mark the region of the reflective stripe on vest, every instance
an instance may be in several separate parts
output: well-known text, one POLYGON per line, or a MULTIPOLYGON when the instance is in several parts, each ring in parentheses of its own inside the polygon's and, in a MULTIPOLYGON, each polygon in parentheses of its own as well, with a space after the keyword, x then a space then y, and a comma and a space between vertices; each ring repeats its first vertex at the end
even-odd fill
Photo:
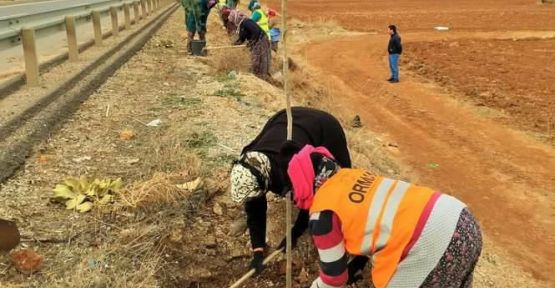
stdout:
POLYGON ((268 18, 261 8, 257 9, 253 12, 258 12, 260 15, 260 17, 258 21, 256 22, 261 28, 268 36, 268 39, 270 39, 269 24, 269 22, 268 18))
POLYGON ((372 256, 372 279, 376 287, 385 287, 394 273, 401 258, 403 251, 410 241, 419 219, 426 205, 434 193, 431 189, 410 184, 406 182, 375 176, 366 171, 358 169, 341 169, 338 173, 326 181, 315 195, 310 211, 312 213, 330 210, 337 214, 342 224, 342 229, 345 242, 345 249, 351 254, 372 256))

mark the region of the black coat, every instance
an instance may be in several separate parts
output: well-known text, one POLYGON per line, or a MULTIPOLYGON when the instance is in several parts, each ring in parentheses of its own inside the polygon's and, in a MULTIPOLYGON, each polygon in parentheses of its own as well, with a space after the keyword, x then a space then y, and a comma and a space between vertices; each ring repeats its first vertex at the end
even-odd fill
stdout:
POLYGON ((392 35, 391 35, 388 46, 388 53, 391 54, 402 54, 402 50, 401 37, 396 33, 392 35))
POLYGON ((267 37, 265 32, 260 27, 257 23, 250 19, 246 19, 240 24, 239 31, 239 37, 235 44, 238 45, 242 44, 246 41, 248 41, 248 46, 251 47, 259 40, 267 37))
MULTIPOLYGON (((293 119, 293 141, 302 146, 307 144, 326 147, 332 154, 341 167, 351 168, 351 161, 344 132, 338 120, 327 112, 303 107, 292 107, 293 119)), ((283 145, 286 141, 287 132, 287 118, 285 110, 281 110, 270 118, 258 136, 248 145, 243 149, 242 154, 251 151, 263 152, 270 160, 271 165, 270 176, 270 191, 281 195, 288 180, 287 171, 288 164, 292 156, 280 153, 283 145)), ((267 204, 265 197, 259 197, 246 202, 245 209, 247 216, 247 222, 251 236, 251 241, 253 248, 265 246, 267 204)), ((308 225, 308 211, 301 211, 295 224, 294 234, 302 234, 308 225)))

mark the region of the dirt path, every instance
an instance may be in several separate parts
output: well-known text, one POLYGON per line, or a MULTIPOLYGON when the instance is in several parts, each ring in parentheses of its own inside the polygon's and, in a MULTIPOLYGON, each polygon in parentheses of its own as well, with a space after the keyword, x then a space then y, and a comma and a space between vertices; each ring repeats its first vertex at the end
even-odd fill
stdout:
MULTIPOLYGON (((402 83, 395 85, 387 84, 388 70, 383 48, 387 41, 386 36, 368 35, 325 41, 307 46, 304 52, 309 63, 320 68, 323 73, 335 79, 334 85, 343 97, 336 100, 359 114, 370 129, 386 134, 399 145, 403 159, 414 171, 420 182, 448 191, 463 199, 478 216, 486 232, 524 267, 540 279, 554 281, 555 277, 548 267, 555 266, 555 224, 553 187, 555 183, 555 151, 551 148, 535 142, 524 135, 476 114, 470 106, 455 102, 448 94, 432 84, 423 84, 416 78, 402 74, 402 83)), ((428 40, 439 34, 435 33, 404 34, 408 41, 428 40)), ((459 33, 458 38, 471 36, 459 33)))

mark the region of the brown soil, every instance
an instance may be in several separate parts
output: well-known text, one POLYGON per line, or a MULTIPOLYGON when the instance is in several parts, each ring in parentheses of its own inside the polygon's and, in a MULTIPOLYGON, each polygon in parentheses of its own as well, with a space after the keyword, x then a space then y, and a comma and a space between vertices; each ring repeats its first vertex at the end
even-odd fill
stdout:
MULTIPOLYGON (((394 23, 399 26, 401 31, 431 31, 434 26, 445 25, 456 31, 496 31, 519 30, 555 30, 555 5, 540 5, 538 1, 522 0, 499 1, 491 0, 482 1, 478 0, 448 1, 421 0, 417 1, 408 0, 392 1, 383 0, 377 1, 342 1, 322 0, 302 1, 291 1, 288 5, 290 15, 305 21, 319 21, 323 19, 334 19, 350 30, 359 31, 374 31, 387 32, 387 25, 394 23)), ((280 8, 280 1, 276 0, 269 1, 271 7, 280 8)))
POLYGON ((494 109, 498 113, 492 116, 498 121, 534 132, 542 138, 553 141, 555 137, 555 97, 555 66, 546 64, 555 61, 555 40, 542 40, 538 39, 524 40, 472 40, 464 39, 460 40, 410 43, 406 45, 408 68, 427 78, 454 90, 455 95, 463 95, 465 99, 471 99, 476 106, 483 106, 494 109))
MULTIPOLYGON (((336 103, 359 115, 370 129, 386 134, 390 140, 398 143, 401 157, 417 181, 450 192, 464 200, 478 216, 486 233, 492 237, 497 247, 538 279, 553 283, 555 279, 548 267, 554 267, 555 224, 553 187, 555 183, 555 153, 554 148, 511 128, 523 128, 550 135, 548 128, 555 106, 549 95, 553 90, 553 71, 534 73, 538 68, 548 70, 546 63, 555 62, 555 54, 544 51, 532 56, 534 49, 551 49, 553 33, 555 14, 555 8, 517 1, 505 1, 500 5, 494 1, 458 1, 449 3, 433 1, 360 1, 347 3, 331 3, 317 15, 329 18, 348 28, 360 31, 379 31, 379 35, 342 36, 331 40, 317 41, 298 51, 299 57, 320 71, 319 77, 327 79, 328 89, 335 94, 336 103), (390 22, 398 24, 405 44, 405 54, 414 68, 416 62, 425 65, 423 76, 431 78, 427 80, 420 76, 408 75, 402 67, 402 83, 392 86, 384 80, 389 77, 385 49, 388 40, 384 30, 390 22), (503 98, 485 101, 486 110, 456 99, 468 99, 467 91, 474 85, 484 95, 500 93, 503 98), (450 26, 450 32, 433 32, 433 26, 440 24, 450 26), (545 40, 507 41, 495 39, 527 39, 532 38, 549 38, 545 40), (444 81, 434 82, 438 74, 449 81, 446 88, 444 81), (488 76, 488 71, 508 71, 488 76), (483 117, 484 112, 497 117, 483 117)), ((292 14, 307 19, 322 2, 297 1, 290 10, 292 14)), ((519 287, 511 281, 510 287, 519 287)))

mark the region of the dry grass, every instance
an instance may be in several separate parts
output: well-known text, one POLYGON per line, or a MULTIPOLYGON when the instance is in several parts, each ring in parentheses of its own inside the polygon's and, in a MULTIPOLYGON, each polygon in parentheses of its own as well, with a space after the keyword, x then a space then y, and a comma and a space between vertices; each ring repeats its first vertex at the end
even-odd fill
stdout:
POLYGON ((119 196, 120 203, 125 207, 133 209, 151 209, 155 207, 171 204, 183 199, 190 195, 191 191, 179 188, 175 185, 180 184, 184 177, 182 174, 155 173, 149 180, 132 184, 121 192, 119 196))
POLYGON ((191 151, 188 142, 188 131, 184 131, 177 129, 169 129, 151 135, 145 141, 144 148, 140 152, 144 163, 146 163, 148 171, 147 175, 152 175, 158 172, 179 172, 186 176, 197 176, 201 165, 201 159, 191 151))
POLYGON ((228 72, 232 70, 243 72, 248 72, 250 68, 250 54, 247 48, 231 48, 225 49, 214 50, 210 52, 211 66, 215 68, 217 72, 228 72))

